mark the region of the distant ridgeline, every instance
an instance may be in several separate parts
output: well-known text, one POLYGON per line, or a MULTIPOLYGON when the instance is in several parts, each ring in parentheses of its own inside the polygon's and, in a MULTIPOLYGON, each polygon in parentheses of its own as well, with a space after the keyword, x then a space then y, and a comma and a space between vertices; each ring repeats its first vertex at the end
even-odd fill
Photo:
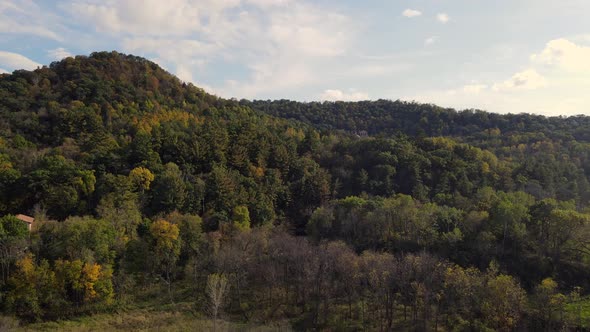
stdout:
POLYGON ((509 168, 514 185, 500 186, 502 190, 523 190, 538 198, 555 197, 566 200, 579 198, 584 205, 588 202, 588 178, 590 171, 588 148, 590 141, 590 117, 583 115, 567 117, 548 117, 530 114, 498 114, 477 110, 458 111, 429 104, 421 104, 413 102, 383 100, 354 102, 309 102, 305 103, 287 100, 268 101, 260 100, 250 101, 241 99, 240 104, 270 115, 290 119, 294 119, 313 126, 325 134, 333 133, 348 134, 358 137, 374 136, 380 139, 408 139, 423 150, 431 150, 433 142, 437 141, 450 149, 458 143, 465 143, 492 153, 509 168))
POLYGON ((240 100, 241 104, 271 115, 291 119, 295 119, 315 126, 320 129, 337 129, 353 132, 365 131, 372 135, 395 135, 401 133, 411 136, 445 136, 477 138, 484 139, 494 136, 505 135, 542 134, 553 139, 574 139, 585 142, 590 141, 590 117, 582 115, 567 117, 548 117, 524 113, 518 114, 498 114, 472 109, 459 111, 430 104, 423 104, 412 102, 383 100, 351 102, 299 102, 287 100, 266 101, 262 100, 240 100))
POLYGON ((562 118, 524 114, 502 115, 473 110, 459 111, 429 105, 397 101, 349 102, 237 101, 216 97, 195 86, 183 82, 146 59, 114 52, 100 52, 52 63, 49 67, 0 75, 0 245, 6 255, 1 257, 0 300, 4 311, 26 320, 53 319, 107 308, 120 299, 117 294, 138 294, 150 285, 163 285, 170 300, 176 286, 204 297, 205 281, 231 284, 227 310, 238 319, 298 317, 299 326, 321 328, 345 319, 361 329, 389 329, 394 322, 420 320, 425 328, 440 323, 448 327, 460 321, 474 328, 507 330, 547 321, 554 328, 564 326, 567 316, 544 311, 542 296, 556 296, 566 310, 566 293, 585 295, 590 289, 590 117, 582 116, 562 118), (540 304, 536 311, 525 312, 525 290, 540 304), (21 213, 36 219, 30 233, 16 216, 21 213), (487 302, 463 298, 476 291, 463 291, 462 286, 481 291, 487 302), (519 298, 502 299, 509 286, 519 298), (353 260, 359 272, 342 271, 353 260), (406 278, 402 266, 417 274, 406 278), (413 310, 412 318, 406 317, 406 307, 413 310), (379 266, 395 269, 378 273, 379 266), (425 272, 438 270, 437 279, 425 272), (317 279, 329 286, 315 287, 317 279), (388 287, 388 297, 378 292, 388 287))

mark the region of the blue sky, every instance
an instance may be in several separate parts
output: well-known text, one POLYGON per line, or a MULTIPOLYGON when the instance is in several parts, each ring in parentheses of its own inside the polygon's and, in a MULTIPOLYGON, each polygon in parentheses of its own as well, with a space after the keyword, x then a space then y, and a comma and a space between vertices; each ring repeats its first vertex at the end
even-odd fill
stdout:
POLYGON ((0 72, 10 72, 18 68, 30 69, 68 56, 102 50, 115 50, 145 57, 156 62, 170 72, 219 96, 251 99, 340 100, 391 99, 413 100, 458 108, 478 108, 501 113, 525 112, 549 115, 590 114, 590 0, 391 0, 387 1, 285 0, 107 0, 103 1, 83 0, 32 1, 0 0, 0 72))

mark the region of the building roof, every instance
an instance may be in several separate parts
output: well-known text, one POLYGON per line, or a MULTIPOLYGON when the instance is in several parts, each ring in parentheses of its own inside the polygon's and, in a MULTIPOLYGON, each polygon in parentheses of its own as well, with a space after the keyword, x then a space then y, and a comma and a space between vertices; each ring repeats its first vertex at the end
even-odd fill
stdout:
POLYGON ((19 215, 16 215, 16 218, 24 222, 31 224, 34 222, 34 218, 32 217, 21 214, 17 214, 19 215))

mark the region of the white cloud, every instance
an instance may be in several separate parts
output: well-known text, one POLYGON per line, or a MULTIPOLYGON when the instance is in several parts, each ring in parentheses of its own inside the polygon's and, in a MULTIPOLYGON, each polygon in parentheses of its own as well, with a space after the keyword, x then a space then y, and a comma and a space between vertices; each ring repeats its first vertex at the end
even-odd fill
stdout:
POLYGON ((4 74, 9 72, 3 69, 4 68, 0 68, 0 74, 4 74))
POLYGON ((547 86, 547 79, 541 75, 534 69, 529 69, 524 71, 516 73, 509 79, 503 82, 494 84, 492 89, 495 91, 522 90, 533 90, 547 86))
POLYGON ((53 28, 62 28, 52 20, 56 19, 54 15, 43 10, 34 2, 30 0, 13 1, 9 0, 4 0, 0 5, 0 31, 4 34, 21 34, 32 35, 55 40, 61 41, 62 37, 55 32, 53 28))
POLYGON ((62 47, 61 47, 47 51, 47 55, 53 59, 56 60, 61 60, 65 58, 73 56, 71 53, 64 48, 62 47))
POLYGON ((402 13, 403 16, 409 18, 417 17, 422 15, 422 12, 417 10, 411 9, 407 8, 409 9, 405 9, 402 13))
POLYGON ((430 90, 404 99, 415 100, 460 108, 478 108, 501 113, 513 113, 526 112, 549 115, 568 115, 587 114, 590 103, 590 96, 586 91, 590 83, 590 66, 586 59, 590 59, 590 47, 582 45, 583 39, 566 39, 562 38, 549 41, 541 51, 530 56, 529 68, 523 71, 518 72, 506 80, 494 83, 473 81, 469 84, 453 89, 430 90))
POLYGON ((424 42, 424 43, 426 46, 431 45, 435 43, 437 38, 436 36, 434 36, 427 38, 424 42))
POLYGON ((224 88, 230 95, 247 98, 251 98, 261 93, 281 91, 288 88, 299 87, 309 84, 317 83, 320 78, 310 67, 310 65, 302 62, 294 62, 289 65, 286 65, 278 61, 266 63, 256 63, 249 66, 253 73, 248 81, 241 82, 230 80, 231 84, 224 88))
POLYGON ((437 14, 437 19, 440 23, 445 24, 449 22, 450 20, 450 18, 448 14, 444 13, 441 13, 437 14))
POLYGON ((123 49, 127 52, 132 52, 153 53, 161 60, 173 63, 177 61, 185 61, 189 62, 199 58, 212 57, 223 49, 222 45, 211 44, 191 39, 172 39, 160 37, 137 37, 135 38, 127 38, 122 41, 123 49))
POLYGON ((149 35, 154 36, 170 36, 187 35, 204 27, 204 19, 208 14, 217 15, 225 9, 233 7, 240 1, 221 1, 207 0, 201 1, 175 0, 137 0, 117 1, 113 0, 99 1, 92 1, 77 0, 62 4, 62 8, 74 14, 80 21, 93 23, 98 31, 114 34, 149 35))
POLYGON ((481 84, 473 83, 475 84, 471 84, 463 86, 462 90, 464 93, 471 94, 478 94, 488 88, 489 87, 485 84, 481 84))
POLYGON ((291 0, 247 0, 248 3, 256 6, 264 8, 276 6, 281 6, 286 5, 292 2, 291 0))
POLYGON ((237 38, 236 44, 233 48, 240 49, 242 58, 237 61, 246 61, 251 73, 250 78, 237 84, 226 85, 224 89, 228 95, 251 98, 255 96, 283 90, 289 88, 298 88, 326 79, 320 73, 326 69, 326 65, 334 65, 332 58, 346 54, 355 35, 355 22, 343 15, 316 6, 299 2, 290 6, 277 8, 264 13, 260 16, 248 15, 248 22, 242 27, 235 28, 245 35, 237 38), (268 21, 267 26, 260 23, 268 21))
POLYGON ((425 103, 433 103, 441 106, 461 109, 472 108, 501 113, 519 113, 523 112, 547 115, 549 116, 587 114, 587 109, 590 104, 590 97, 584 95, 584 88, 569 85, 557 86, 553 86, 550 94, 543 90, 534 90, 508 91, 500 91, 488 88, 483 89, 478 93, 472 93, 471 89, 460 88, 449 90, 428 90, 418 94, 405 97, 401 100, 413 100, 425 103))
POLYGON ((324 15, 313 13, 313 8, 303 7, 298 11, 294 12, 284 11, 274 14, 271 18, 272 21, 269 30, 269 36, 274 45, 287 48, 303 55, 312 56, 332 56, 341 55, 345 51, 348 38, 348 31, 345 27, 349 20, 345 16, 329 13, 324 15), (337 30, 341 28, 345 30, 337 30))
POLYGON ((219 93, 216 89, 204 83, 196 81, 195 81, 190 82, 192 83, 196 86, 202 89, 206 92, 210 94, 222 97, 225 97, 219 93))
POLYGON ((344 92, 340 90, 336 89, 328 89, 323 92, 320 97, 320 100, 331 101, 354 101, 367 100, 370 98, 366 92, 359 92, 353 89, 350 89, 349 92, 344 92))
POLYGON ((60 36, 44 27, 36 25, 29 25, 23 24, 12 19, 8 17, 3 17, 0 21, 0 30, 2 33, 19 34, 29 34, 47 38, 59 41, 63 40, 60 36))
POLYGON ((369 77, 384 76, 393 74, 397 73, 406 72, 414 67, 411 64, 398 62, 394 63, 381 61, 374 62, 357 65, 353 65, 348 68, 343 74, 345 76, 349 76, 358 78, 361 77, 369 77))
POLYGON ((42 66, 42 65, 22 55, 15 53, 10 52, 0 51, 0 63, 4 68, 17 69, 21 69, 32 70, 42 66))
POLYGON ((204 0, 200 1, 180 0, 140 0, 118 1, 73 0, 69 3, 63 3, 61 7, 82 22, 95 27, 97 31, 121 39, 122 51, 159 59, 163 67, 175 69, 176 73, 185 77, 198 77, 200 72, 208 70, 207 63, 222 61, 231 65, 237 65, 250 71, 249 78, 238 83, 216 88, 230 96, 254 98, 258 94, 312 82, 320 79, 319 72, 326 59, 344 55, 350 47, 350 42, 355 36, 355 21, 331 9, 307 2, 288 0, 204 0))
POLYGON ((191 70, 187 67, 182 65, 178 65, 176 69, 176 76, 182 80, 182 81, 189 82, 194 82, 191 70))
POLYGON ((554 66, 558 68, 573 72, 590 71, 590 47, 578 45, 566 39, 554 39, 547 43, 545 48, 539 53, 531 55, 531 60, 535 63, 545 65, 554 66))

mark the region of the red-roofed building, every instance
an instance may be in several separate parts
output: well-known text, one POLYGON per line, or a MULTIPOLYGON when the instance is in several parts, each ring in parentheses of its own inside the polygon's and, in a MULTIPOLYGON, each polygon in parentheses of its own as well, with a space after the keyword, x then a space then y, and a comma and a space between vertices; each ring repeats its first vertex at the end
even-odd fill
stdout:
POLYGON ((28 230, 31 231, 32 227, 33 224, 35 219, 32 217, 21 214, 17 214, 19 215, 16 215, 16 218, 26 223, 27 223, 28 230))

